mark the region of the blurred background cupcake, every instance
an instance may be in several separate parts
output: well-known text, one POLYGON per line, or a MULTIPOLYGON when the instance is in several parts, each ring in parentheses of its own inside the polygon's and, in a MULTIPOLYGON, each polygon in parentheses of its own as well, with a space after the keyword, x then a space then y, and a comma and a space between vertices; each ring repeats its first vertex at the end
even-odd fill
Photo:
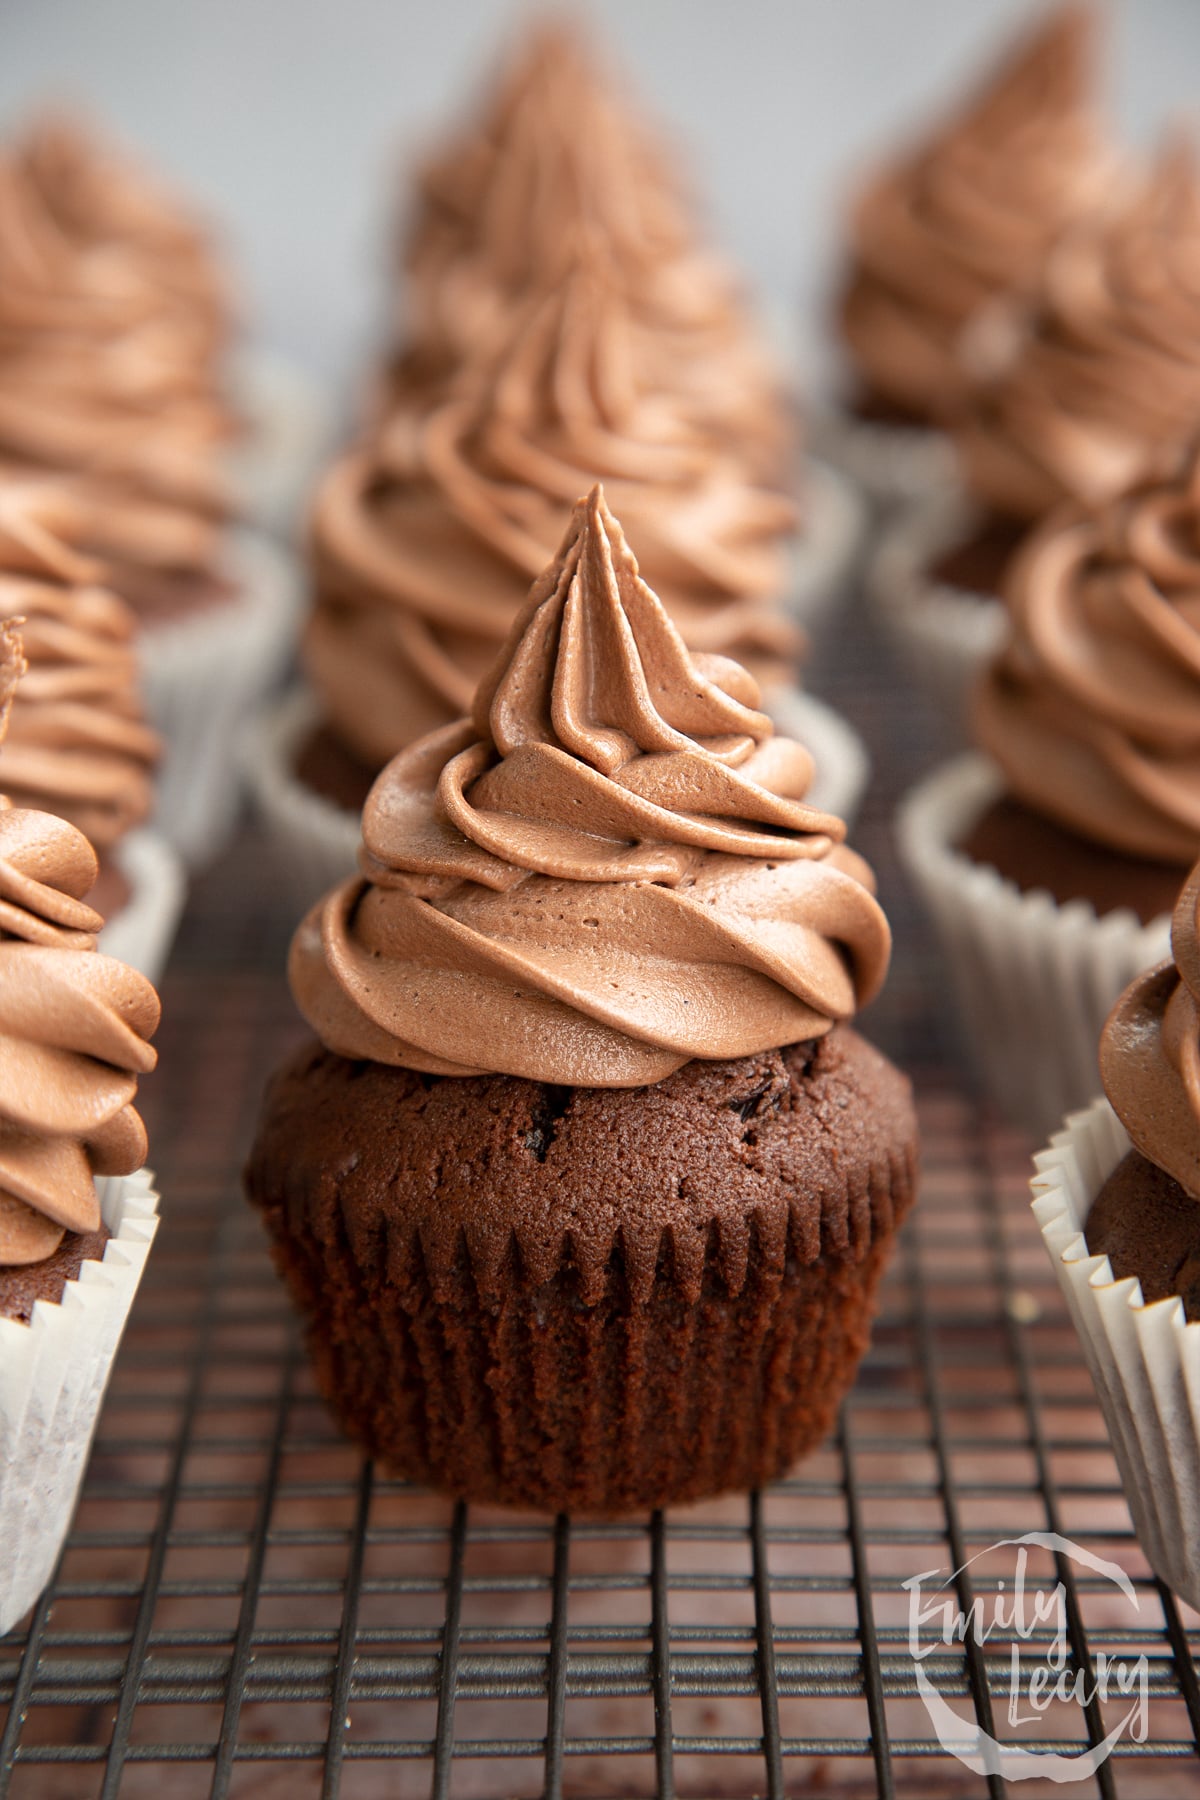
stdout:
POLYGON ((74 489, 73 543, 104 562, 110 579, 137 614, 146 705, 167 746, 160 782, 162 830, 191 861, 205 860, 218 848, 236 814, 237 776, 233 747, 244 711, 275 682, 291 650, 295 593, 287 562, 267 536, 243 524, 237 455, 249 455, 257 426, 241 410, 229 367, 235 312, 214 246, 183 205, 74 119, 48 117, 0 150, 0 467, 19 473, 55 473, 74 489))
MULTIPOLYGON (((90 902, 106 921, 100 947, 156 981, 162 972, 184 902, 185 878, 177 853, 147 822, 154 805, 154 779, 161 753, 161 741, 146 722, 139 689, 136 618, 115 593, 101 585, 99 568, 54 534, 62 498, 52 481, 0 477, 0 616, 19 617, 26 670, 13 698, 2 768, 2 789, 17 806, 56 814, 84 833, 99 855, 99 871, 90 902)), ((64 523, 70 524, 70 500, 63 505, 64 523)))
POLYGON ((1200 851, 1200 458, 1193 452, 1173 479, 1112 503, 1093 517, 1072 511, 1053 519, 1023 547, 1009 570, 1009 633, 974 694, 974 726, 986 756, 961 756, 935 771, 903 803, 897 824, 900 851, 940 933, 954 975, 966 1038, 992 1093, 1014 1119, 1042 1135, 1072 1107, 1086 1104, 1095 1089, 1095 1045, 1103 1019, 1128 980, 1165 954, 1170 913, 1185 873, 1200 851))
POLYGON ((820 801, 852 815, 865 773, 864 755, 848 727, 794 687, 803 641, 790 606, 798 451, 793 406, 730 271, 706 246, 667 159, 578 39, 560 29, 534 33, 484 111, 484 119, 426 168, 406 264, 412 296, 405 337, 374 388, 366 432, 326 475, 314 501, 311 538, 314 602, 302 652, 312 698, 293 696, 268 716, 248 747, 248 772, 271 833, 315 892, 352 866, 359 809, 378 770, 414 737, 460 716, 502 647, 533 579, 556 551, 575 499, 601 477, 636 541, 641 568, 693 649, 744 662, 785 724, 815 751, 820 801))
POLYGON ((1116 158, 1098 109, 1096 68, 1100 15, 1094 7, 1069 4, 1035 23, 994 73, 934 130, 869 177, 854 200, 848 230, 848 266, 837 302, 837 325, 851 367, 844 410, 824 420, 820 444, 880 503, 909 500, 941 487, 953 474, 955 460, 944 429, 962 405, 970 380, 969 341, 998 299, 1022 301, 1037 288, 1051 246, 1109 199, 1116 158))

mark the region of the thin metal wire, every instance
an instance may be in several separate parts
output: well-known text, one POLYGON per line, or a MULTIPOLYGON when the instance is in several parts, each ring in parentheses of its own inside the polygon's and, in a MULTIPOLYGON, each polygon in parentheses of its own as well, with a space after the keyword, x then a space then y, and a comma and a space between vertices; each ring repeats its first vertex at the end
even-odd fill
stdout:
POLYGON ((548 1706, 544 1788, 545 1800, 560 1800, 563 1779, 565 1719, 569 1658, 569 1632, 568 1619, 569 1595, 570 1521, 566 1515, 560 1513, 555 1520, 554 1530, 553 1607, 551 1620, 548 1683, 548 1706))

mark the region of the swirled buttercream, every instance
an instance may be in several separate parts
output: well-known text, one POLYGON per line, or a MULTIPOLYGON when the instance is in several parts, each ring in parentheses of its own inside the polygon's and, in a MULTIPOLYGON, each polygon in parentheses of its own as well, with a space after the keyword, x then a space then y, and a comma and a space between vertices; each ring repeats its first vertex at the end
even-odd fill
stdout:
POLYGON ((206 566, 213 556, 218 526, 230 508, 224 452, 238 425, 222 390, 219 364, 228 340, 228 311, 210 247, 179 205, 78 124, 48 118, 0 154, 0 461, 26 468, 50 469, 86 478, 106 513, 134 508, 135 540, 206 566))
POLYGON ((1184 885, 1173 915, 1171 934, 1172 959, 1136 979, 1124 992, 1106 1023, 1100 1046, 1101 1075, 1106 1094, 1137 1149, 1200 1202, 1200 864, 1196 864, 1184 885))
POLYGON ((773 736, 752 677, 725 657, 692 655, 647 584, 598 488, 577 505, 557 557, 535 583, 501 658, 477 692, 471 716, 423 739, 392 760, 375 784, 363 814, 363 876, 344 883, 311 912, 293 942, 289 974, 299 1007, 330 1050, 450 1076, 494 1071, 572 1085, 627 1087, 656 1082, 691 1058, 730 1058, 822 1035, 878 990, 891 943, 866 864, 844 846, 842 822, 804 803, 813 763, 801 745, 773 736))
POLYGON ((145 722, 139 697, 134 615, 117 596, 99 585, 97 567, 53 535, 54 499, 51 489, 0 483, 0 614, 22 614, 22 638, 27 668, 12 710, 2 768, 4 789, 17 806, 46 809, 72 822, 101 851, 109 848, 148 815, 153 797, 151 775, 159 753, 159 740, 145 722))
POLYGON ((783 383, 728 265, 705 243, 670 154, 631 106, 578 28, 559 21, 534 28, 468 128, 425 166, 418 179, 415 213, 404 250, 404 315, 402 339, 384 388, 383 406, 432 404, 469 364, 497 351, 531 296, 552 293, 588 253, 601 256, 636 328, 649 336, 667 388, 684 394, 699 429, 728 443, 764 480, 778 482, 790 475, 793 431, 782 397, 783 383))
POLYGON ((1035 308, 1006 365, 975 389, 955 430, 966 478, 974 494, 997 511, 1015 517, 1038 518, 1064 499, 1093 508, 1172 468, 1200 418, 1200 184, 1191 143, 1177 137, 1168 142, 1144 186, 1112 218, 1063 240, 1050 257, 1035 308))
POLYGON ((1070 514, 1050 521, 1017 553, 1008 581, 1010 636, 976 691, 975 724, 979 741, 1001 766, 1010 789, 1031 807, 1094 842, 1124 853, 1188 866, 1200 851, 1200 459, 1193 458, 1177 480, 1113 503, 1094 519, 1070 514))
POLYGON ((842 331, 862 378, 872 391, 920 417, 941 419, 952 413, 965 392, 969 375, 963 357, 963 332, 997 296, 1027 295, 1035 286, 1052 243, 1106 200, 1115 160, 1093 113, 1095 16, 1091 8, 1068 4, 1041 23, 985 87, 930 139, 882 171, 860 192, 850 227, 852 270, 839 307, 842 331))
POLYGON ((601 477, 639 547, 642 567, 692 649, 735 656, 764 681, 784 678, 797 652, 797 633, 774 603, 785 581, 784 546, 795 512, 783 493, 755 484, 735 455, 698 429, 686 392, 663 382, 655 355, 630 315, 624 291, 589 257, 553 291, 533 297, 491 369, 476 369, 436 407, 397 409, 367 444, 339 460, 320 488, 312 527, 318 595, 304 644, 308 671, 339 734, 368 763, 380 764, 418 735, 466 712, 477 682, 501 649, 533 579, 553 555, 573 497, 601 477))
MULTIPOLYGON (((48 814, 16 808, 0 797, 0 1267, 39 1262, 54 1252, 66 1231, 91 1232, 101 1223, 94 1175, 133 1172, 145 1159, 143 1123, 131 1104, 139 1075, 155 1067, 155 1053, 148 1041, 160 1017, 156 993, 142 975, 95 951, 95 934, 103 921, 83 902, 98 872, 94 851, 77 828, 48 814)), ((0 725, 3 719, 3 697, 21 666, 20 643, 11 627, 0 627, 0 725)))

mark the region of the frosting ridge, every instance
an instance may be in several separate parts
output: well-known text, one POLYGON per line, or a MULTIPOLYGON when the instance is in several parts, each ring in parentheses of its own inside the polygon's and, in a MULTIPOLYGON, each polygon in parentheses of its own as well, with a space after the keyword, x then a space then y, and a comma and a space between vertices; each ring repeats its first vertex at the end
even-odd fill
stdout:
POLYGON ((343 884, 310 914, 295 938, 288 970, 298 1004, 329 1049, 445 1075, 499 1071, 568 1084, 630 1086, 657 1081, 691 1057, 727 1058, 820 1035, 878 990, 891 944, 867 866, 844 846, 842 822, 805 804, 812 762, 803 747, 774 735, 751 676, 723 656, 692 655, 646 582, 598 488, 577 504, 558 555, 535 583, 491 675, 480 685, 471 716, 416 742, 383 770, 363 811, 362 877, 343 884))
POLYGON ((1172 959, 1136 979, 1124 992, 1106 1023, 1100 1045, 1100 1066, 1105 1093, 1138 1150, 1169 1175, 1193 1198, 1200 1201, 1200 863, 1196 864, 1184 884, 1172 918, 1172 959))
POLYGON ((47 489, 0 485, 0 613, 20 614, 26 669, 10 719, 2 770, 5 789, 17 806, 47 809, 72 822, 102 851, 109 848, 148 815, 152 802, 152 772, 160 752, 159 739, 145 722, 139 697, 134 615, 117 596, 98 584, 98 567, 57 539, 40 515, 55 510, 47 489))
POLYGON ((1008 640, 981 680, 975 696, 975 736, 1001 767, 1012 792, 1035 809, 1089 839, 1123 853, 1188 866, 1200 849, 1200 457, 1192 456, 1174 480, 1114 502, 1094 518, 1068 513, 1049 521, 1017 552, 1005 587, 1010 623, 1008 640))
MULTIPOLYGON (((153 988, 139 972, 95 951, 95 934, 103 921, 83 901, 98 872, 94 851, 76 827, 48 814, 14 807, 0 795, 0 1266, 40 1262, 57 1248, 65 1231, 92 1232, 101 1222, 94 1175, 132 1172, 145 1160, 146 1142, 141 1120, 131 1104, 139 1075, 155 1067, 155 1053, 148 1041, 159 1021, 159 1004, 153 988)), ((0 737, 3 725, 3 697, 21 663, 19 639, 9 625, 0 627, 0 737)))

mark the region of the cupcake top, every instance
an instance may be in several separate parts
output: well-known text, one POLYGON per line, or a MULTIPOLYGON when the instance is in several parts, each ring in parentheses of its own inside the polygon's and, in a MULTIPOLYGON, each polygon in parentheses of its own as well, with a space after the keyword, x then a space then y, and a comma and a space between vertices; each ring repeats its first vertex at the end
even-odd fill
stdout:
POLYGON ((222 390, 221 362, 229 334, 229 310, 211 247, 182 206, 78 122, 48 117, 0 153, 0 462, 73 473, 97 484, 109 509, 130 503, 158 522, 159 539, 172 536, 177 556, 188 543, 199 557, 230 505, 223 454, 238 425, 222 390))
POLYGON ((1098 844, 1129 855, 1189 865, 1200 851, 1200 456, 1192 455, 1176 478, 1113 503, 1094 518, 1069 513, 1049 522, 1026 542, 1012 562, 1007 582, 1010 637, 980 682, 975 698, 975 735, 1001 767, 1011 792, 1037 811, 1098 844))
POLYGON ((1106 1095, 1137 1149, 1200 1202, 1200 864, 1196 864, 1184 885, 1172 918, 1171 937, 1172 959, 1136 979, 1124 992, 1107 1021, 1100 1045, 1100 1069, 1106 1095))
POLYGON ((416 736, 467 712, 476 684, 500 651, 532 581, 553 555, 575 494, 602 477, 637 543, 645 572, 692 648, 737 656, 763 681, 785 680, 795 660, 798 633, 774 603, 786 581, 785 542, 794 524, 794 506, 781 492, 760 485, 729 446, 700 425, 687 383, 681 383, 635 315, 627 290, 597 256, 582 257, 557 288, 531 297, 492 362, 478 362, 435 405, 397 408, 368 443, 338 461, 319 491, 312 525, 318 596, 304 644, 309 674, 338 733, 366 761, 377 766, 416 736))
POLYGON ((851 220, 852 273, 840 306, 842 330, 865 383, 879 396, 922 417, 939 418, 953 410, 967 382, 961 351, 962 330, 996 297, 1024 294, 1034 288, 1051 244, 1103 201, 1113 173, 1113 158, 1093 109, 1096 15, 1091 7, 1067 5, 1040 24, 966 107, 924 142, 881 171, 858 197, 851 220))
POLYGON ((974 391, 955 433, 969 488, 995 511, 1018 518, 1037 518, 1065 499, 1092 508, 1171 468, 1194 433, 1200 410, 1200 181, 1191 144, 1179 137, 1166 144, 1149 176, 1128 203, 1099 225, 1066 238, 1051 255, 1035 308, 1006 365, 974 391))
MULTIPOLYGON (((139 973, 94 950, 101 919, 83 901, 98 872, 95 853, 76 827, 49 814, 13 807, 0 796, 0 1266, 14 1267, 42 1261, 56 1250, 66 1231, 92 1232, 101 1224, 94 1175, 131 1173, 145 1161, 145 1130, 132 1104, 139 1076, 155 1066, 156 1055, 148 1040, 158 1024, 159 1006, 153 987, 139 973)), ((23 660, 16 632, 0 625, 0 730, 23 660)))
POLYGON ((681 390, 691 379, 689 400, 698 424, 709 433, 729 436, 765 479, 786 479, 793 451, 791 423, 781 397, 782 382, 747 311, 737 279, 704 241, 672 159, 577 26, 560 20, 534 27, 474 118, 421 172, 404 254, 405 338, 390 370, 385 407, 428 399, 458 377, 461 366, 497 349, 530 298, 554 291, 589 248, 603 259, 636 324, 656 339, 659 362, 674 364, 669 385, 681 390))
POLYGON ((728 1059, 822 1035, 877 992, 886 970, 891 941, 867 865, 843 845, 843 823, 804 804, 813 762, 801 745, 774 736, 751 676, 723 656, 691 655, 637 565, 598 487, 576 506, 558 554, 534 585, 492 674, 479 686, 471 716, 426 737, 395 758, 376 782, 363 813, 362 877, 345 882, 313 910, 294 939, 289 972, 298 1006, 328 1048, 340 1054, 441 1074, 505 1073, 571 1085, 630 1087, 656 1082, 691 1058, 728 1059))
POLYGON ((153 798, 152 773, 160 753, 159 739, 146 723, 139 695, 134 615, 116 595, 99 584, 99 569, 55 536, 55 494, 50 486, 0 483, 0 615, 20 615, 26 670, 12 709, 0 777, 14 805, 44 809, 70 821, 101 851, 108 850, 149 814, 153 798))

